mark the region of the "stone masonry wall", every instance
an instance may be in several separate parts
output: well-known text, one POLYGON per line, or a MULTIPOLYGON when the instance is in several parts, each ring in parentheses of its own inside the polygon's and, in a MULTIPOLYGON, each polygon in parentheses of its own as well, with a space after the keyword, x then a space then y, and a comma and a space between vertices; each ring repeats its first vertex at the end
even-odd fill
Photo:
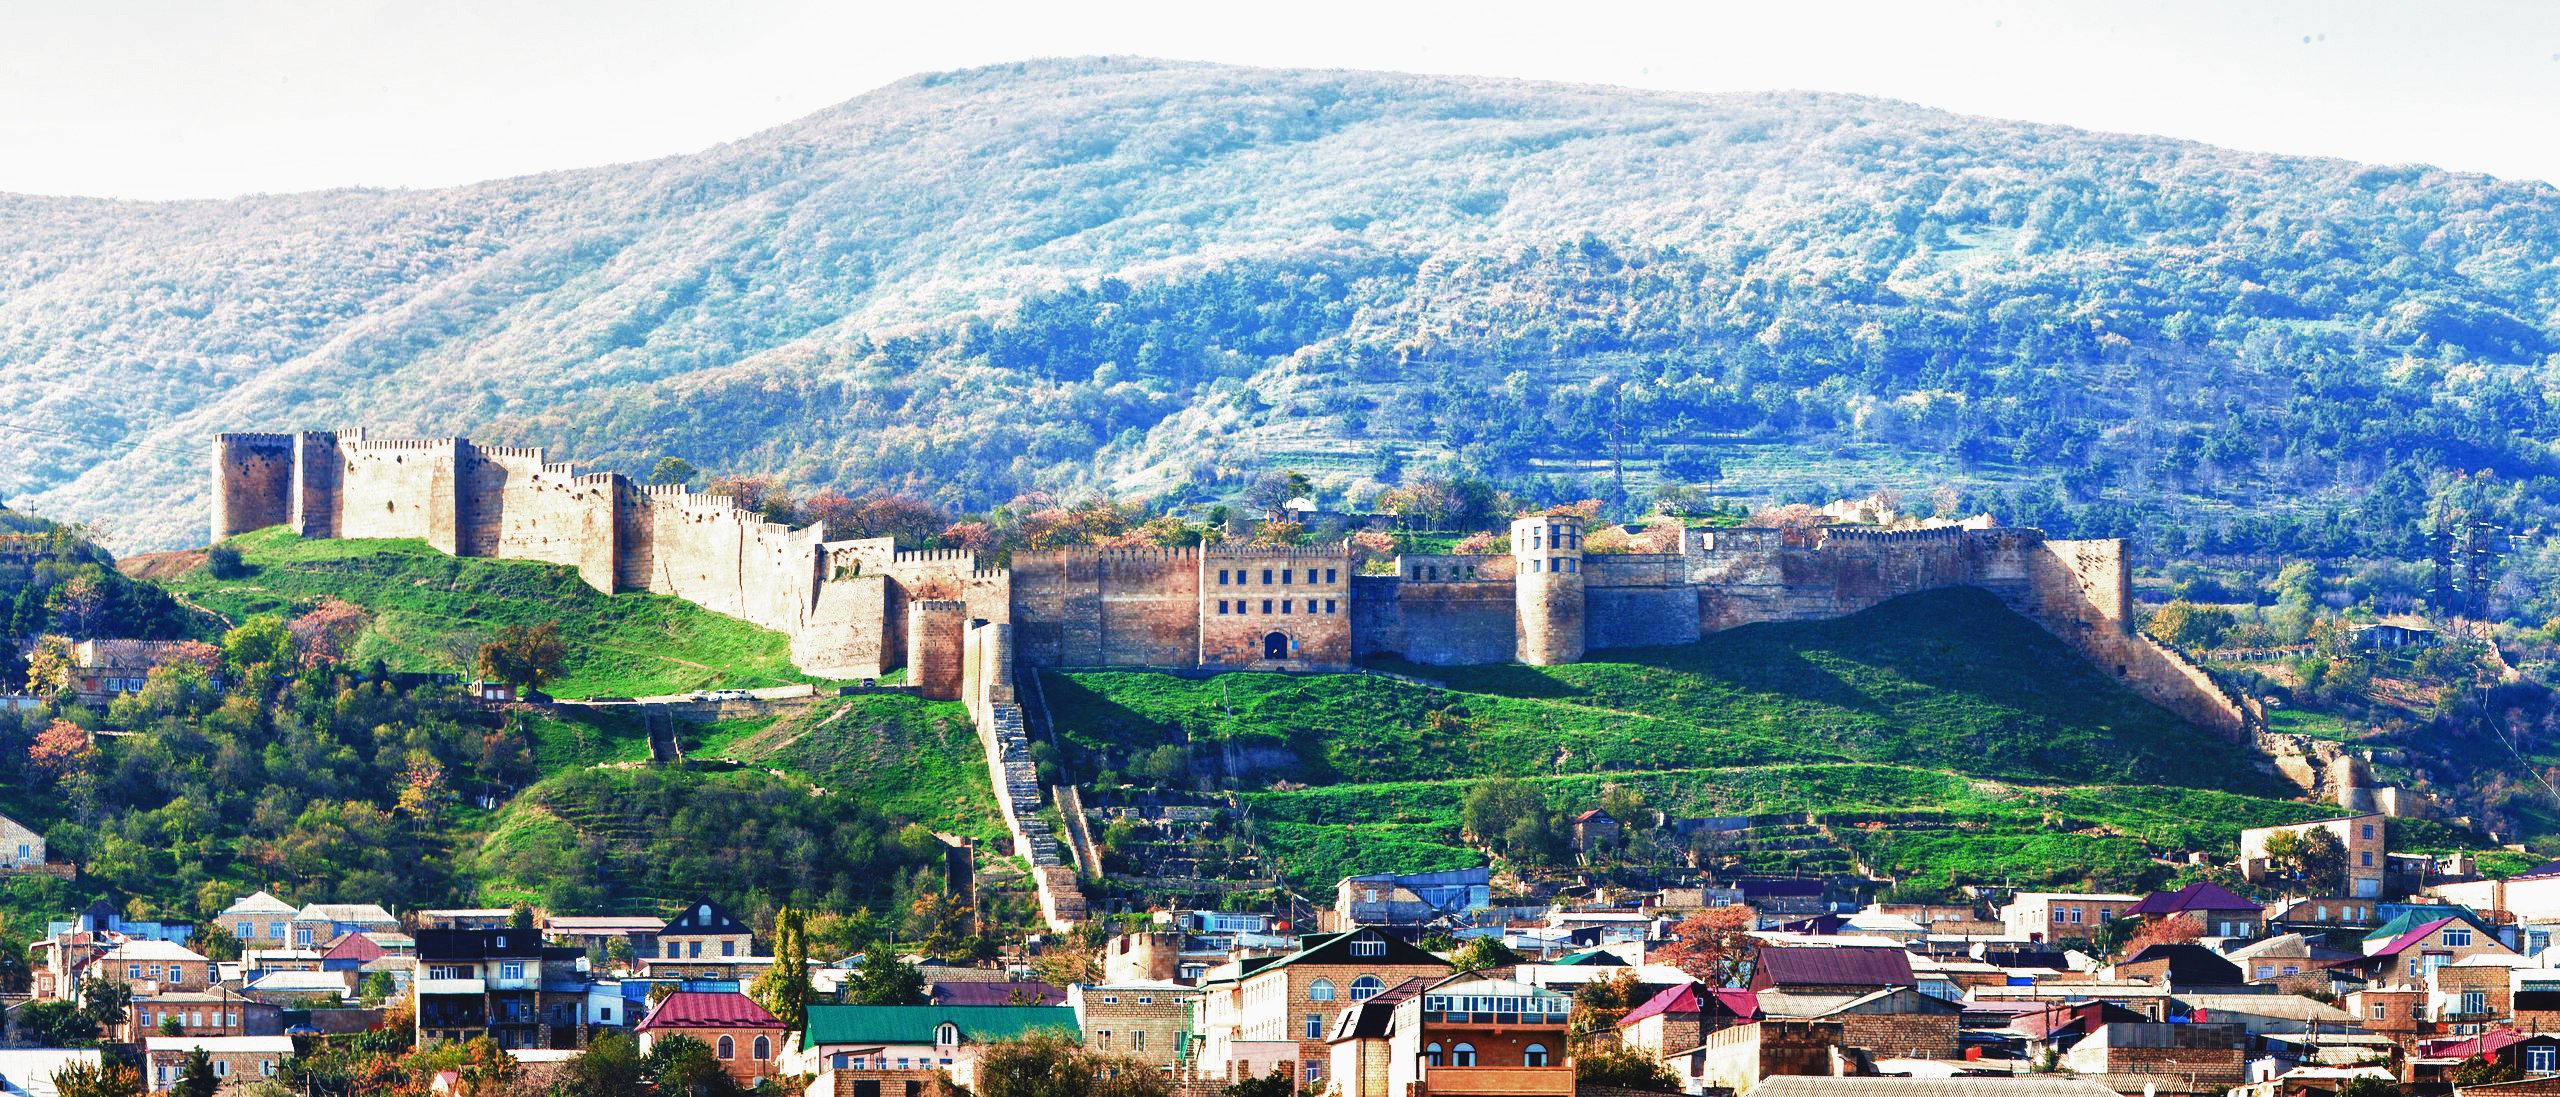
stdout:
POLYGON ((1255 667, 1270 665, 1294 668, 1343 667, 1352 664, 1352 563, 1346 549, 1339 545, 1319 548, 1286 549, 1216 548, 1202 552, 1197 579, 1197 664, 1204 666, 1255 667), (1267 637, 1276 632, 1285 638, 1283 659, 1276 663, 1266 662, 1267 637))
POLYGON ((289 514, 288 498, 294 479, 294 435, 269 433, 221 435, 217 440, 211 462, 211 534, 214 541, 287 521, 289 514))
POLYGON ((1451 666, 1510 662, 1516 648, 1516 609, 1513 585, 1509 581, 1475 580, 1431 582, 1362 575, 1353 581, 1351 593, 1351 631, 1355 655, 1393 654, 1424 665, 1451 666))

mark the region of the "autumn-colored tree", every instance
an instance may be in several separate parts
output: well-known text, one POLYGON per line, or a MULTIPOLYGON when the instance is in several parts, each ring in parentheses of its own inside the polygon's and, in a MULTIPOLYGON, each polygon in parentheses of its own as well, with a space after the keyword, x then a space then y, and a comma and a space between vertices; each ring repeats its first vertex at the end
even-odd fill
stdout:
POLYGON ((90 770, 99 760, 100 754, 89 731, 67 720, 56 719, 39 733, 29 749, 29 761, 34 768, 57 779, 61 779, 90 770))
POLYGON ((2181 914, 2151 920, 2135 932, 2126 942, 2123 955, 2128 956, 2136 955, 2152 945, 2165 944, 2194 944, 2204 936, 2205 926, 2198 917, 2188 914, 2181 914))
POLYGON ((74 663, 69 641, 61 636, 47 635, 40 638, 28 653, 25 660, 27 691, 34 694, 50 694, 69 687, 74 663))
POLYGON ((431 824, 436 818, 445 799, 444 768, 428 751, 413 748, 408 754, 408 758, 396 799, 397 810, 422 824, 431 824))
POLYGON ((954 523, 945 528, 938 538, 944 547, 975 552, 985 552, 994 548, 997 542, 995 530, 985 522, 972 520, 954 523))
POLYGON ((1499 555, 1509 552, 1507 535, 1486 531, 1480 531, 1469 535, 1457 542, 1452 551, 1458 555, 1499 555))
POLYGON ((1347 540, 1352 555, 1355 568, 1385 571, 1391 558, 1397 554, 1397 542, 1391 534, 1377 530, 1361 530, 1351 534, 1347 540))
POLYGON ((1306 538, 1306 528, 1303 523, 1287 520, 1264 522, 1256 532, 1253 543, 1262 547, 1287 547, 1301 544, 1306 538))
POLYGON ((369 622, 367 614, 357 605, 332 597, 324 597, 318 605, 292 620, 288 628, 301 665, 305 669, 345 662, 369 622))
POLYGON ((1649 962, 1673 965, 1700 981, 1714 987, 1738 986, 1748 974, 1757 949, 1751 934, 1756 925, 1753 910, 1742 903, 1712 908, 1688 916, 1672 930, 1673 942, 1653 951, 1647 958, 1649 962))
POLYGON ((831 487, 819 490, 801 504, 801 517, 808 523, 825 527, 830 539, 843 539, 859 535, 852 532, 856 527, 856 516, 859 510, 859 502, 843 491, 831 487))
POLYGON ((708 493, 726 495, 741 509, 761 512, 771 494, 778 490, 778 482, 769 476, 750 474, 728 474, 714 477, 707 486, 708 493))
POLYGON ((893 537, 901 546, 912 548, 922 546, 950 524, 949 517, 939 507, 913 496, 888 492, 873 492, 860 498, 852 519, 858 537, 893 537))
POLYGON ((140 1073, 135 1067, 112 1064, 100 1065, 75 1062, 52 1074, 51 1081, 58 1097, 140 1097, 143 1091, 140 1073))
POLYGON ((106 590, 97 576, 84 571, 55 587, 48 597, 47 604, 56 622, 72 635, 86 637, 94 627, 97 615, 106 604, 106 590))
POLYGON ((485 678, 504 682, 521 688, 538 689, 561 673, 567 652, 556 624, 545 622, 534 626, 511 625, 501 629, 495 638, 481 647, 477 660, 479 673, 485 678))

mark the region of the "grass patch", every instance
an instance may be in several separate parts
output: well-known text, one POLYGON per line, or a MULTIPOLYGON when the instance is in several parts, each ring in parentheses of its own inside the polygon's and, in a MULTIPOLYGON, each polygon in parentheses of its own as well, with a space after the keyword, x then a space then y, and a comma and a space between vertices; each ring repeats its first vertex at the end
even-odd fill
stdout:
POLYGON ((2279 733, 2299 735, 2311 738, 2339 742, 2353 741, 2356 735, 2343 718, 2331 713, 2308 711, 2296 707, 2270 708, 2266 715, 2269 730, 2279 733))
POLYGON ((981 745, 960 702, 928 701, 905 695, 875 694, 821 699, 801 712, 709 724, 681 730, 689 757, 726 760, 792 774, 835 796, 852 797, 892 817, 921 823, 935 831, 978 839, 983 849, 1007 850, 1007 834, 995 801, 981 745))
POLYGON ((477 646, 503 626, 557 623, 570 650, 564 674, 549 690, 561 697, 656 695, 708 688, 767 686, 812 680, 790 664, 786 636, 667 596, 644 594, 605 595, 587 586, 571 568, 533 562, 449 557, 416 540, 301 539, 279 526, 233 538, 252 570, 240 580, 222 580, 199 568, 168 583, 195 603, 235 619, 262 612, 297 614, 330 595, 364 607, 375 617, 355 653, 360 660, 381 659, 394 670, 469 673, 477 646))

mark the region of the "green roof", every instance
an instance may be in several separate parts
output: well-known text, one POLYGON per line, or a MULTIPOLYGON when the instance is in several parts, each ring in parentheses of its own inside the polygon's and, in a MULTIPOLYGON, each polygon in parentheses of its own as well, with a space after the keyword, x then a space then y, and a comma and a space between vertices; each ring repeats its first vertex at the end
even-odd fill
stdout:
POLYGON ((956 1026, 963 1043, 976 1043, 1013 1038, 1043 1029, 1081 1036, 1074 1011, 1071 1007, 994 1005, 909 1006, 810 1005, 802 1045, 807 1048, 843 1044, 933 1045, 938 1028, 946 1022, 956 1026))

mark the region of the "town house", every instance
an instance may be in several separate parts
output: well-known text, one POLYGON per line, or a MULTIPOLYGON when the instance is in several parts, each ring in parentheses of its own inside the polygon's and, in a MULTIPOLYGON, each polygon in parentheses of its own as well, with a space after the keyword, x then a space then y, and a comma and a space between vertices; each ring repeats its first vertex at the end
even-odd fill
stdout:
POLYGON ((2374 900, 2383 894, 2387 865, 2384 815, 2374 813, 2308 823, 2243 829, 2240 840, 2240 867, 2245 878, 2254 884, 2274 877, 2268 850, 2268 840, 2279 834, 2301 837, 2314 832, 2324 832, 2336 839, 2344 854, 2343 873, 2347 898, 2374 900))
POLYGON ((678 991, 663 998, 636 1027, 643 1056, 651 1052, 664 1035, 688 1036, 708 1046, 724 1070, 742 1089, 753 1089, 763 1080, 778 1076, 788 1031, 784 1024, 752 999, 735 992, 678 991))
POLYGON ((1210 984, 1204 984, 1202 1012, 1208 1045, 1203 1058, 1216 1064, 1236 1061, 1235 1044, 1297 1043, 1297 1068, 1303 1085, 1321 1084, 1332 1056, 1327 1039, 1332 1019, 1343 1008, 1366 1000, 1407 979, 1439 980, 1452 971, 1450 963, 1377 927, 1362 927, 1340 933, 1307 935, 1295 954, 1213 970, 1210 984))
POLYGON ((567 1049, 582 1045, 587 985, 584 950, 546 946, 533 930, 501 929, 493 930, 421 930, 416 934, 419 977, 414 982, 418 1042, 465 1041, 486 1036, 506 1048, 567 1049))
POLYGON ((1080 1036, 1074 1011, 1064 1006, 871 1006, 812 1004, 798 1051, 784 1064, 788 1074, 818 1075, 841 1097, 874 1091, 885 1081, 904 1082, 945 1070, 962 1086, 974 1085, 975 1054, 980 1046, 1041 1031, 1057 1032, 1074 1039, 1080 1036))
POLYGON ((644 971, 652 977, 720 981, 739 981, 742 967, 759 974, 769 963, 756 963, 752 930, 719 904, 703 898, 687 905, 655 935, 656 949, 642 956, 644 971))
POLYGON ((1199 990, 1167 980, 1069 986, 1065 992, 1065 1003, 1074 1010, 1087 1046, 1106 1055, 1129 1057, 1158 1067, 1172 1064, 1182 1055, 1181 1040, 1190 1029, 1190 1020, 1199 990))
POLYGON ((1341 1097, 1565 1097, 1575 1092, 1574 1068, 1568 1051, 1566 1023, 1572 1000, 1556 991, 1464 972, 1431 984, 1413 978, 1342 1012, 1333 1032, 1331 1061, 1336 1068, 1330 1090, 1341 1097))
POLYGON ((271 950, 291 947, 293 942, 292 923, 299 910, 266 891, 260 890, 234 902, 218 916, 217 923, 233 935, 244 950, 271 950))
POLYGON ((151 1093, 171 1092, 182 1078, 186 1059, 195 1051, 204 1050, 211 1063, 220 1093, 242 1092, 262 1082, 274 1080, 280 1075, 283 1063, 295 1054, 291 1037, 270 1036, 185 1037, 150 1037, 143 1042, 145 1079, 151 1093))
POLYGON ((2021 892, 1999 910, 2002 926, 2007 936, 2023 940, 2041 942, 2092 938, 2104 926, 2141 901, 2141 897, 2127 894, 2078 894, 2043 892, 2021 892))

